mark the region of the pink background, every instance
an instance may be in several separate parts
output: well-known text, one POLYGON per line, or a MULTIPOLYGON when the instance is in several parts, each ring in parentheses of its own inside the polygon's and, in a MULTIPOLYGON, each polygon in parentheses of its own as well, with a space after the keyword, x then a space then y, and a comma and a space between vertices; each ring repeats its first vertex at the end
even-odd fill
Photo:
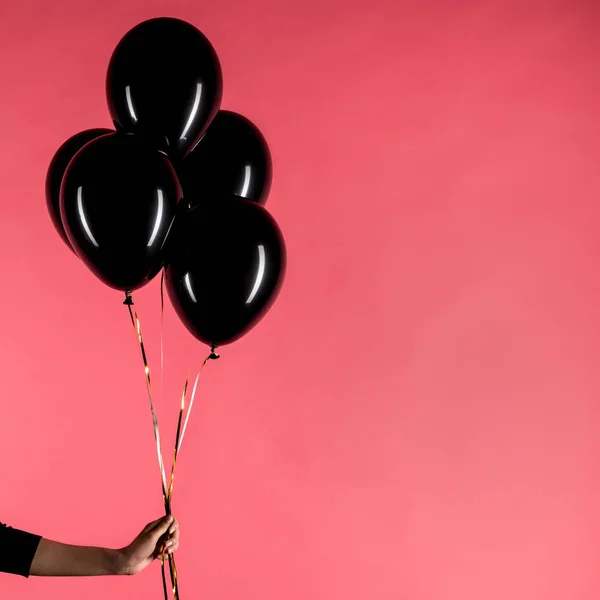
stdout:
MULTIPOLYGON (((274 0, 45 2, 4 2, 0 12, 0 155, 0 271, 3 283, 0 318, 0 520, 67 542, 119 546, 128 543, 146 522, 160 515, 161 500, 142 370, 120 295, 99 284, 60 242, 45 211, 43 188, 46 167, 57 145, 77 130, 110 125, 104 97, 105 68, 115 43, 137 21, 165 14, 190 20, 209 36, 221 57, 225 79, 224 107, 244 113, 262 128, 273 151, 276 175, 268 207, 285 232, 289 253, 288 277, 279 300, 262 324, 204 372, 175 488, 175 508, 183 529, 178 562, 183 599, 256 600, 592 600, 600 595, 600 379, 600 286, 598 282, 600 207, 600 9, 594 0, 484 1, 314 0, 291 3, 274 0)), ((138 577, 89 580, 0 579, 1 597, 59 599, 162 598, 159 571, 155 565, 138 577)), ((158 407, 170 449, 179 394, 187 369, 198 365, 206 350, 187 334, 169 307, 166 318, 167 383, 158 407)), ((159 333, 157 280, 136 295, 158 389, 159 333)))

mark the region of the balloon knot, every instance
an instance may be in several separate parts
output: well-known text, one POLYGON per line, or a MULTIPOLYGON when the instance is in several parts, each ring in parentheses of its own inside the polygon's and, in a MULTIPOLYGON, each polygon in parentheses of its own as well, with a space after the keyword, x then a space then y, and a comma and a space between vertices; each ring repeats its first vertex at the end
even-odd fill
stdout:
POLYGON ((209 356, 209 359, 211 359, 215 360, 220 358, 220 355, 215 352, 216 347, 214 346, 216 345, 212 345, 211 348, 211 352, 209 356))
POLYGON ((131 306, 134 305, 133 299, 132 296, 131 291, 126 291, 125 294, 125 299, 123 303, 125 305, 131 306))

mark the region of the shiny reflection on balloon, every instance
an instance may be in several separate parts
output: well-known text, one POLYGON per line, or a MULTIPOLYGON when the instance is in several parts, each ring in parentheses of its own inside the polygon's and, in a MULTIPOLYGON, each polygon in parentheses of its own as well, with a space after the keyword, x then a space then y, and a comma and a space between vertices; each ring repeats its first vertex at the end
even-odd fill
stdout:
POLYGON ((259 289, 264 275, 266 262, 265 257, 265 250, 264 245, 260 244, 258 247, 259 261, 257 273, 254 285, 252 290, 246 301, 246 305, 247 304, 251 303, 256 295, 259 289))
POLYGON ((193 291, 190 278, 191 276, 189 272, 185 274, 184 280, 185 284, 190 297, 194 303, 197 303, 197 299, 193 291))
POLYGON ((126 96, 127 106, 131 117, 134 122, 137 122, 138 119, 134 108, 132 99, 131 94, 131 88, 128 84, 125 89, 126 93, 126 96))
POLYGON ((239 195, 242 197, 246 197, 249 187, 251 179, 251 175, 252 171, 251 165, 245 165, 244 170, 244 180, 239 195))
POLYGON ((92 243, 95 247, 99 247, 99 245, 92 233, 86 218, 83 206, 83 189, 80 185, 77 190, 77 207, 81 223, 86 234, 88 238, 92 243))
POLYGON ((200 102, 200 100, 202 93, 202 83, 197 83, 196 89, 196 93, 193 106, 186 124, 184 129, 180 137, 180 140, 187 140, 187 134, 196 116, 200 102))
POLYGON ((158 188, 157 193, 158 202, 156 218, 153 231, 147 245, 148 247, 152 246, 155 240, 159 230, 162 220, 164 199, 163 198, 163 193, 162 189, 158 188))

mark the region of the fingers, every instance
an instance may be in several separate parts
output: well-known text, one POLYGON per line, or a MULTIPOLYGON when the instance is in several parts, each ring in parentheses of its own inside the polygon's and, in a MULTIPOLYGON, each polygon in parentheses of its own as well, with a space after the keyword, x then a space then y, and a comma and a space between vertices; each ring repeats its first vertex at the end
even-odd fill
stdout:
POLYGON ((165 554, 163 553, 171 554, 176 551, 179 547, 179 543, 180 535, 179 524, 175 518, 172 523, 168 530, 168 538, 165 543, 161 545, 160 554, 165 554))
POLYGON ((168 532, 169 534, 169 541, 166 543, 170 543, 170 548, 167 550, 171 553, 179 548, 180 533, 179 524, 175 518, 168 532))
POLYGON ((179 541, 180 537, 179 528, 179 523, 171 514, 170 516, 162 517, 147 524, 142 533, 156 548, 153 554, 154 557, 169 555, 176 551, 179 547, 179 541))
POLYGON ((174 518, 173 517, 173 521, 168 531, 169 537, 173 537, 175 535, 179 536, 179 525, 178 521, 174 518))
POLYGON ((170 554, 174 553, 179 548, 179 544, 178 541, 170 540, 169 540, 161 547, 161 551, 158 553, 163 555, 170 554))

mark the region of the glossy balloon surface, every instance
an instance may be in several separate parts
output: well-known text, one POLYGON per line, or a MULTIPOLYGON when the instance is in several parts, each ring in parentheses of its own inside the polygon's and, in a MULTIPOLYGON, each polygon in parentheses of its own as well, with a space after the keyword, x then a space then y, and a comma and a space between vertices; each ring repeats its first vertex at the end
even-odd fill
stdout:
POLYGON ((182 20, 162 17, 142 22, 127 33, 118 44, 111 57, 107 73, 106 88, 109 111, 118 129, 145 136, 152 145, 167 152, 173 160, 180 160, 200 138, 219 109, 222 95, 222 71, 216 52, 206 37, 192 25, 182 20))
POLYGON ((269 309, 277 296, 284 278, 286 266, 286 250, 281 232, 275 221, 264 208, 253 202, 242 199, 225 199, 202 204, 178 215, 173 242, 165 269, 168 294, 179 317, 193 335, 205 344, 218 346, 228 344, 240 338, 254 327, 269 309))
POLYGON ((186 201, 193 207, 204 199, 225 198, 235 195, 265 205, 270 190, 272 179, 272 159, 266 140, 257 127, 245 117, 234 112, 222 110, 215 117, 204 136, 197 145, 184 159, 178 171, 186 201))
POLYGON ((177 204, 181 196, 181 189, 172 166, 162 153, 142 143, 133 135, 110 134, 90 142, 77 153, 66 171, 61 188, 61 214, 67 235, 75 251, 96 276, 109 286, 122 290, 134 290, 146 284, 161 268, 164 261, 165 243, 173 221, 177 204))
POLYGON ((68 247, 73 250, 65 232, 60 213, 60 189, 62 180, 65 172, 70 162, 75 155, 84 145, 102 135, 104 135, 114 132, 109 129, 90 129, 78 133, 71 137, 62 144, 54 155, 50 163, 47 173, 45 185, 45 192, 47 207, 52 222, 58 234, 68 247))

